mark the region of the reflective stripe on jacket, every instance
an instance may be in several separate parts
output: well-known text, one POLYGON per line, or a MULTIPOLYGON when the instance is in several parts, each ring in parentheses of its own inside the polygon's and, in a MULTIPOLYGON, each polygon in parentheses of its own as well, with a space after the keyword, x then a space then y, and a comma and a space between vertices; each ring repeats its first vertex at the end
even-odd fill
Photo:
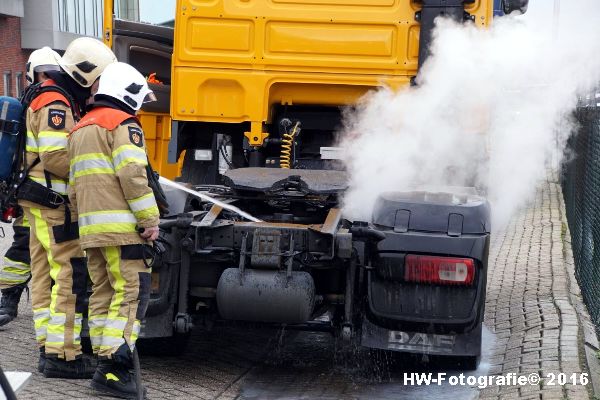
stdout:
POLYGON ((79 213, 79 225, 80 241, 82 248, 117 246, 144 243, 136 229, 157 226, 159 221, 159 211, 152 191, 148 184, 146 172, 147 159, 143 134, 137 119, 122 111, 107 107, 98 107, 90 111, 74 128, 69 138, 68 148, 70 160, 70 187, 69 196, 79 213))
MULTIPOLYGON (((68 132, 74 127, 74 119, 69 102, 62 94, 51 91, 40 93, 32 102, 26 112, 26 126, 27 130, 26 147, 27 165, 31 165, 39 156, 40 162, 31 169, 28 175, 31 179, 61 194, 66 195, 68 191, 68 184, 69 162, 67 151, 67 140, 68 132), (48 171, 48 177, 44 172, 48 171)), ((41 86, 56 86, 55 81, 47 80, 41 86)))

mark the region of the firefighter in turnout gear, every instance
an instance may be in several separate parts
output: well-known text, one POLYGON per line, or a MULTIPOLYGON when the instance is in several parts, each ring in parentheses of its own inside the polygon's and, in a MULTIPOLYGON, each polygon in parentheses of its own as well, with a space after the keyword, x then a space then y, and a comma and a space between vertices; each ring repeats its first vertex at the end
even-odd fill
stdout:
POLYGON ((54 91, 44 91, 32 100, 26 112, 27 141, 26 150, 27 179, 21 184, 17 193, 18 202, 31 226, 30 253, 31 257, 31 293, 36 339, 40 348, 40 367, 47 378, 91 378, 94 370, 88 359, 83 358, 80 340, 83 314, 86 310, 86 297, 87 275, 85 257, 78 240, 77 216, 74 207, 68 204, 67 190, 68 186, 69 162, 67 151, 67 136, 84 107, 90 95, 90 88, 108 64, 116 62, 116 58, 110 49, 97 39, 82 37, 70 43, 63 56, 57 60, 61 70, 44 72, 50 79, 43 83, 43 87, 52 87, 54 91))
POLYGON ((102 392, 125 398, 135 398, 136 388, 132 373, 132 354, 149 299, 151 281, 149 268, 145 266, 144 258, 147 242, 156 240, 158 236, 159 211, 153 192, 148 183, 146 168, 148 164, 143 132, 135 115, 143 103, 155 99, 144 77, 134 68, 124 62, 108 65, 100 80, 93 107, 75 127, 69 137, 69 156, 71 161, 69 197, 78 210, 80 242, 88 257, 88 268, 93 285, 89 306, 89 323, 92 346, 98 357, 98 367, 92 381, 92 387, 102 392))
MULTIPOLYGON (((13 229, 14 233, 12 245, 5 254, 0 271, 0 287, 2 295, 0 299, 0 326, 6 325, 17 316, 18 304, 22 293, 31 277, 30 270, 29 237, 30 231, 28 221, 22 217, 22 210, 17 210, 18 216, 13 223, 13 229)), ((49 47, 44 47, 32 52, 26 65, 26 78, 31 84, 40 83, 48 79, 44 72, 55 71, 59 69, 57 62, 59 55, 49 47)))

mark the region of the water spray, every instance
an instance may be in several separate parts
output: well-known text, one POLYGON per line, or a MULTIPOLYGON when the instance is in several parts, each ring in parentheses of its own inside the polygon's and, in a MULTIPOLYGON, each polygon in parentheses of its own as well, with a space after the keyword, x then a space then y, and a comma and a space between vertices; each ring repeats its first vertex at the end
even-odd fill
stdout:
POLYGON ((262 222, 262 220, 258 219, 247 213, 237 207, 227 203, 223 202, 205 194, 195 191, 185 186, 170 180, 161 176, 159 179, 160 183, 185 192, 203 200, 212 203, 225 209, 231 211, 248 220, 252 222, 262 222))

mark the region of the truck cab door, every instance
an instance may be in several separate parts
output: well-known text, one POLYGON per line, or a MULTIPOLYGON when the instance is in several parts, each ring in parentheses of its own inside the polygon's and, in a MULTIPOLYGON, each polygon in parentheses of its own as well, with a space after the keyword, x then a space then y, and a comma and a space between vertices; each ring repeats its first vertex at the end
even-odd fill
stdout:
POLYGON ((145 136, 148 153, 154 169, 167 178, 172 179, 179 175, 179 165, 167 163, 167 151, 171 133, 170 103, 171 89, 171 60, 173 49, 173 39, 174 31, 173 27, 155 25, 118 19, 114 19, 112 31, 112 49, 119 61, 129 63, 148 78, 152 75, 157 83, 148 82, 150 87, 157 97, 157 101, 145 104, 139 114, 145 136))

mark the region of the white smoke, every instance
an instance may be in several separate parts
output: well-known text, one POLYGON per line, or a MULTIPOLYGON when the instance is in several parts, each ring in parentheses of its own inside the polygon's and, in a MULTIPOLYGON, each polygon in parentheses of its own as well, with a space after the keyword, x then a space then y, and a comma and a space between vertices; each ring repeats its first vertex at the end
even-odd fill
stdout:
POLYGON ((593 0, 568 0, 568 5, 563 5, 559 19, 553 18, 552 0, 531 0, 529 15, 497 18, 488 30, 438 19, 431 55, 419 75, 418 86, 395 92, 387 88, 367 95, 352 112, 346 115, 341 141, 350 175, 350 188, 344 200, 346 214, 352 217, 369 220, 375 199, 381 192, 407 190, 418 187, 435 187, 452 185, 475 186, 486 189, 493 211, 493 224, 497 227, 506 223, 512 214, 532 197, 539 182, 546 177, 547 169, 562 157, 566 140, 575 126, 570 116, 577 104, 578 95, 585 93, 600 81, 600 3, 593 0))

